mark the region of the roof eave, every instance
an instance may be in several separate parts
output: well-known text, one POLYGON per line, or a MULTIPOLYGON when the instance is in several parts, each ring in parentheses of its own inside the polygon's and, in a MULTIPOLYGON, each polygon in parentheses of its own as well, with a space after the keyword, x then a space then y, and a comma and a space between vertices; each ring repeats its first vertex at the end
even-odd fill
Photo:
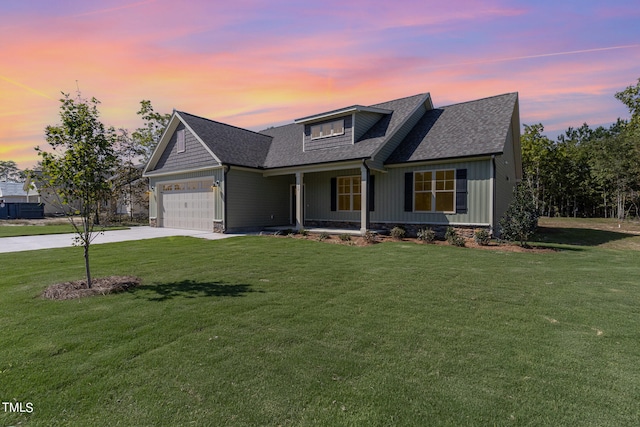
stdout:
POLYGON ((306 124, 314 122, 319 121, 350 114, 352 113, 365 112, 381 114, 390 114, 394 111, 386 109, 374 107, 370 107, 359 105, 352 106, 341 109, 300 118, 294 120, 294 123, 299 124, 306 124))

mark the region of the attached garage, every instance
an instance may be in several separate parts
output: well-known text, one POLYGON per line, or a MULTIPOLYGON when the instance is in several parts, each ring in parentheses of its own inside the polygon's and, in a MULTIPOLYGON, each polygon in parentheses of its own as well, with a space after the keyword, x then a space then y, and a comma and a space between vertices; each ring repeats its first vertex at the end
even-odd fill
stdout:
POLYGON ((209 231, 213 231, 214 209, 214 192, 209 182, 205 181, 190 181, 188 182, 170 183, 162 184, 160 187, 159 214, 159 224, 161 227, 209 231))

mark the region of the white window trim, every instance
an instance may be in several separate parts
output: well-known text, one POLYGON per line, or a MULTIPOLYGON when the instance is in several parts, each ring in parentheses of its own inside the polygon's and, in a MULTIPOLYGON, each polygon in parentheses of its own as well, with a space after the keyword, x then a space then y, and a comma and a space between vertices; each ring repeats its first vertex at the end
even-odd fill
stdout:
POLYGON ((337 196, 336 205, 336 211, 341 212, 358 212, 361 210, 361 206, 354 207, 354 195, 359 194, 362 198, 362 183, 360 180, 360 193, 354 193, 353 188, 353 179, 356 178, 361 180, 361 175, 354 175, 352 176, 341 176, 337 177, 336 184, 336 198, 337 196), (343 193, 343 195, 349 194, 350 198, 350 209, 340 209, 340 179, 349 179, 350 191, 349 193, 343 193))
POLYGON ((327 122, 311 125, 310 126, 310 132, 311 140, 316 140, 325 138, 329 138, 334 136, 345 135, 345 119, 340 119, 329 122, 327 122), (331 124, 331 133, 327 135, 322 135, 322 127, 327 124, 331 124), (343 124, 341 126, 342 130, 341 132, 334 132, 334 128, 336 123, 341 123, 343 124), (320 136, 313 137, 313 129, 320 126, 320 136))
POLYGON ((413 192, 412 196, 413 208, 413 212, 422 213, 433 213, 456 214, 456 187, 457 183, 456 174, 456 168, 451 169, 443 169, 425 170, 413 171, 413 192), (428 172, 432 172, 431 185, 431 202, 432 210, 427 211, 425 210, 417 210, 415 206, 416 192, 415 179, 416 173, 425 173, 428 172), (453 181, 454 185, 452 190, 436 190, 436 171, 453 171, 454 176, 453 181), (436 211, 436 192, 453 192, 453 211, 436 211))

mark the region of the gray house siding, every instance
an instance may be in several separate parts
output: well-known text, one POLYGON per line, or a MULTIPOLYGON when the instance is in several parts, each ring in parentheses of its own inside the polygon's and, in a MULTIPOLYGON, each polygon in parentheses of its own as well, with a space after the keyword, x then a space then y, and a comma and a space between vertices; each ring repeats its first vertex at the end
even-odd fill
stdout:
POLYGON ((372 127, 384 116, 382 114, 366 112, 360 112, 355 114, 354 133, 354 139, 356 142, 372 127))
MULTIPOLYGON (((390 168, 387 173, 375 173, 374 205, 370 215, 370 221, 374 223, 397 224, 415 224, 490 225, 490 217, 491 159, 426 165, 415 165, 399 168, 390 168), (404 181, 406 172, 446 170, 444 169, 467 169, 467 212, 454 214, 409 212, 404 212, 404 181)), ((359 225, 361 217, 360 211, 331 211, 331 178, 343 176, 360 176, 360 169, 304 174, 306 213, 304 220, 328 222, 350 222, 359 225)))
POLYGON ((189 130, 185 128, 184 124, 180 123, 171 137, 166 147, 153 170, 170 170, 189 169, 207 166, 218 165, 213 157, 203 146, 189 130), (185 130, 185 152, 177 153, 177 132, 181 130, 185 130))
POLYGON ((304 175, 305 195, 305 220, 314 221, 356 222, 360 222, 360 211, 331 211, 331 178, 346 176, 361 176, 361 169, 347 169, 349 170, 334 171, 306 174, 304 175))
POLYGON ((352 115, 347 116, 304 125, 304 151, 308 151, 332 148, 350 145, 353 145, 353 122, 352 115), (312 140, 311 137, 311 127, 324 123, 326 123, 344 119, 344 134, 335 136, 324 137, 312 140))
POLYGON ((226 201, 227 205, 226 230, 250 229, 271 226, 288 225, 290 220, 290 185, 295 183, 295 177, 290 175, 271 177, 264 177, 261 172, 255 172, 239 169, 231 168, 227 174, 226 190, 227 194, 226 201))
POLYGON ((390 168, 388 174, 376 174, 375 193, 376 204, 375 209, 371 214, 371 222, 407 224, 439 224, 462 225, 490 225, 490 208, 491 160, 484 160, 446 163, 427 165, 415 165, 398 168, 390 168), (467 212, 448 214, 438 212, 430 213, 404 211, 404 181, 406 172, 446 170, 447 169, 467 169, 467 212))
POLYGON ((513 137, 512 127, 510 129, 507 136, 507 141, 502 155, 496 156, 495 161, 495 197, 496 203, 495 207, 494 228, 499 231, 499 221, 506 211, 512 198, 514 188, 517 183, 515 155, 513 148, 513 144, 510 143, 513 137))

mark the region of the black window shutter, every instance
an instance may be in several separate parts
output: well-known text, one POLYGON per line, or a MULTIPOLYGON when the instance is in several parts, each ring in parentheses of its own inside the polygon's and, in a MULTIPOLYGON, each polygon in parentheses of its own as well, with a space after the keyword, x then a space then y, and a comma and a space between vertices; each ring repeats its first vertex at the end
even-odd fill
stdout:
POLYGON ((456 169, 456 213, 467 213, 467 169, 456 169))
POLYGON ((331 198, 330 207, 331 205, 331 211, 336 211, 337 209, 337 178, 333 177, 330 182, 331 192, 330 194, 331 198))
POLYGON ((369 179, 368 187, 369 205, 369 211, 372 212, 374 211, 375 203, 375 176, 370 174, 369 179))
POLYGON ((405 178, 404 211, 409 212, 413 211, 413 172, 406 172, 405 174, 405 178))

